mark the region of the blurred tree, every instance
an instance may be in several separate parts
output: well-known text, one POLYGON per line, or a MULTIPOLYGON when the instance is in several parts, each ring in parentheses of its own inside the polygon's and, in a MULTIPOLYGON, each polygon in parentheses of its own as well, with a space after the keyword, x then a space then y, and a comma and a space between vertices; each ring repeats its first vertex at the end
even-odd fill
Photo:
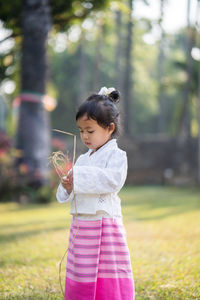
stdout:
POLYGON ((191 136, 191 127, 190 129, 191 123, 190 100, 191 87, 191 83, 193 68, 193 60, 191 54, 192 49, 194 45, 194 31, 190 23, 190 16, 191 0, 187 0, 187 25, 186 44, 186 48, 187 64, 187 68, 186 72, 187 76, 184 92, 183 99, 183 103, 179 126, 179 135, 181 139, 186 139, 191 136))
POLYGON ((131 124, 131 108, 130 104, 132 99, 131 98, 132 81, 131 79, 132 77, 132 63, 131 65, 132 59, 131 55, 132 53, 132 49, 133 29, 133 8, 134 2, 133 0, 129 0, 129 11, 128 16, 127 31, 127 35, 125 49, 125 61, 124 78, 123 85, 124 105, 124 111, 125 115, 124 124, 125 134, 130 135, 131 133, 131 128, 130 130, 131 124))
POLYGON ((96 42, 95 49, 96 47, 95 52, 93 72, 93 80, 92 85, 93 91, 97 91, 99 87, 100 77, 100 68, 102 61, 102 46, 104 39, 105 36, 102 34, 106 33, 104 31, 104 26, 103 22, 100 22, 98 23, 97 32, 96 42))
POLYGON ((91 11, 100 9, 105 6, 108 1, 106 0, 86 1, 88 2, 70 0, 66 1, 62 0, 57 1, 49 0, 18 0, 11 3, 0 0, 0 20, 2 20, 5 27, 11 29, 11 34, 6 38, 21 36, 23 37, 22 47, 21 82, 21 101, 19 119, 19 123, 17 135, 17 146, 22 152, 22 156, 17 164, 25 164, 27 168, 26 180, 28 184, 36 186, 42 186, 47 179, 46 164, 47 158, 50 150, 49 139, 49 130, 48 117, 44 109, 42 101, 45 93, 47 69, 46 50, 46 42, 52 23, 56 30, 67 30, 72 22, 76 19, 83 20, 91 11))
MULTIPOLYGON (((169 79, 167 79, 169 84, 175 87, 178 93, 177 96, 177 100, 174 96, 174 103, 178 102, 173 108, 175 117, 176 116, 174 124, 176 128, 175 131, 176 135, 180 137, 180 122, 183 111, 185 98, 183 93, 185 92, 187 79, 188 75, 187 72, 188 68, 188 64, 187 60, 185 56, 185 37, 187 33, 186 30, 188 29, 184 29, 179 32, 176 37, 174 45, 171 50, 171 67, 166 69, 167 76, 164 76, 169 79), (174 71, 176 72, 176 76, 174 76, 174 71)), ((192 127, 196 122, 197 112, 196 107, 196 98, 198 86, 197 87, 198 77, 198 62, 192 59, 192 70, 190 80, 190 100, 188 104, 189 105, 190 119, 191 135, 196 136, 198 130, 192 131, 192 127)), ((195 36, 197 36, 195 27, 191 27, 192 34, 193 38, 193 47, 197 42, 195 36)), ((186 136, 181 135, 184 141, 186 136)), ((170 89, 169 85, 167 89, 170 89)))
POLYGON ((198 66, 198 182, 200 185, 200 61, 199 59, 198 66))
POLYGON ((115 15, 116 13, 116 55, 115 60, 116 60, 115 64, 116 66, 115 85, 119 91, 121 91, 122 79, 121 69, 122 67, 122 59, 123 55, 122 46, 122 13, 120 9, 117 9, 115 15))
POLYGON ((25 165, 27 169, 25 183, 38 187, 46 183, 48 173, 47 166, 47 159, 50 153, 50 131, 47 112, 45 110, 43 106, 43 95, 45 94, 47 65, 46 52, 46 42, 51 26, 50 8, 48 4, 47 0, 39 1, 41 0, 27 0, 23 2, 22 11, 22 37, 23 35, 22 48, 21 77, 21 101, 17 137, 16 148, 22 150, 22 155, 17 161, 17 166, 25 165))
MULTIPOLYGON (((66 39, 67 51, 60 52, 56 50, 57 43, 54 47, 51 42, 51 81, 58 94, 58 106, 52 114, 52 120, 54 128, 60 128, 70 130, 74 130, 75 126, 74 115, 77 104, 78 97, 80 97, 80 101, 85 100, 80 88, 81 87, 80 78, 84 79, 84 90, 90 92, 97 91, 103 85, 112 86, 116 86, 116 78, 119 74, 123 78, 125 63, 125 48, 127 36, 127 16, 128 8, 124 5, 123 10, 120 10, 121 16, 120 37, 117 29, 119 24, 116 23, 116 7, 109 11, 96 15, 90 15, 89 18, 80 25, 76 24, 76 28, 77 32, 84 31, 75 41, 71 38, 71 34, 66 34, 66 39), (116 55, 119 42, 121 47, 120 56, 116 55), (83 63, 82 74, 80 77, 80 65, 81 59, 83 63), (82 56, 80 56, 80 43, 82 43, 82 52, 82 56), (120 65, 117 73, 117 62, 119 61, 120 65)), ((145 41, 145 36, 150 30, 153 25, 148 19, 135 19, 133 36, 135 41, 134 48, 133 58, 130 62, 132 68, 137 76, 134 77, 134 88, 131 93, 130 98, 130 112, 131 124, 130 129, 132 134, 139 136, 158 132, 158 116, 160 111, 159 104, 157 100, 158 82, 155 65, 157 64, 159 42, 149 43, 145 41), (134 96, 134 106, 133 103, 133 94, 134 96)), ((166 98, 165 121, 165 133, 169 135, 173 135, 177 134, 177 122, 182 106, 182 92, 185 82, 185 70, 184 43, 185 31, 182 30, 176 34, 165 34, 165 73, 163 73, 162 88, 166 98), (175 59, 183 64, 178 65, 174 63, 175 59)), ((196 89, 194 85, 196 77, 192 79, 192 86, 195 94, 196 89)), ((122 92, 122 100, 119 105, 123 105, 124 98, 122 89, 118 89, 122 92)))
POLYGON ((85 60, 86 60, 85 56, 84 47, 85 40, 84 35, 84 31, 82 31, 81 35, 78 49, 79 63, 78 73, 79 77, 78 79, 79 85, 79 91, 77 91, 77 101, 76 101, 78 105, 86 98, 87 92, 86 87, 87 89, 86 81, 86 77, 85 75, 87 71, 86 68, 85 60))
MULTIPOLYGON (((125 59, 125 47, 127 39, 127 25, 129 8, 124 4, 120 3, 120 7, 117 7, 121 15, 120 35, 117 29, 119 25, 116 21, 116 8, 114 6, 113 10, 89 17, 86 23, 90 23, 89 28, 75 42, 70 40, 70 35, 67 39, 67 50, 61 53, 57 52, 52 43, 51 69, 52 81, 59 94, 58 106, 52 114, 52 118, 53 126, 57 128, 67 128, 67 130, 74 130, 75 124, 73 117, 75 110, 74 103, 78 95, 83 100, 80 86, 82 86, 79 81, 80 43, 85 44, 82 48, 84 60, 84 78, 85 90, 92 92, 98 91, 99 88, 104 85, 117 87, 122 93, 122 100, 119 105, 124 105, 124 94, 122 88, 122 80, 124 79, 125 59), (121 88, 116 85, 116 78, 120 76, 121 82, 118 78, 118 82, 121 88), (61 116, 63 111, 65 111, 65 115, 61 116), (65 72, 67 68, 70 72, 65 72), (119 52, 118 46, 121 48, 119 52)), ((135 96, 134 117, 134 123, 131 121, 130 129, 132 133, 141 135, 147 132, 155 132, 157 128, 156 118, 157 110, 155 67, 156 49, 158 45, 148 45, 143 40, 143 36, 146 30, 144 27, 144 22, 135 20, 135 28, 133 34, 136 40, 134 48, 134 58, 130 62, 130 68, 135 67, 137 75, 134 80, 136 81, 135 88, 131 90, 130 99, 130 117, 133 121, 133 91, 135 96)), ((85 27, 85 21, 80 28, 85 27)))
POLYGON ((196 15, 196 26, 197 32, 196 43, 197 49, 199 49, 198 67, 198 83, 197 100, 197 106, 198 112, 197 116, 198 122, 198 171, 197 178, 199 186, 200 184, 200 19, 199 21, 200 13, 200 0, 197 0, 196 15))
POLYGON ((5 123, 7 112, 7 104, 3 96, 1 94, 0 97, 0 128, 1 130, 5 130, 5 123))
POLYGON ((55 110, 51 113, 52 120, 52 124, 53 128, 61 129, 74 132, 75 124, 74 115, 78 97, 80 96, 79 81, 77 80, 79 72, 79 56, 78 48, 72 49, 59 53, 51 51, 50 56, 50 66, 51 80, 53 84, 58 91, 58 104, 55 110), (65 71, 68 70, 68 72, 65 71))
POLYGON ((158 124, 158 131, 161 132, 165 132, 166 130, 166 99, 164 94, 163 83, 164 68, 165 56, 164 52, 165 46, 165 34, 163 26, 164 7, 165 1, 166 0, 160 0, 160 13, 159 24, 161 37, 159 45, 158 65, 158 100, 160 111, 159 109, 158 124))
MULTIPOLYGON (((134 66, 135 58, 133 55, 133 44, 134 34, 133 29, 134 25, 133 21, 134 19, 133 14, 134 16, 134 0, 128 0, 128 8, 127 17, 128 15, 126 26, 127 26, 126 33, 126 37, 124 43, 125 43, 124 48, 124 54, 123 52, 125 62, 124 67, 123 74, 123 78, 122 89, 124 101, 124 115, 125 113, 124 124, 125 134, 129 135, 133 132, 130 127, 134 127, 135 120, 134 109, 135 102, 134 87, 134 66), (132 110, 132 115, 131 113, 132 110)), ((148 1, 147 0, 143 0, 143 2, 147 5, 148 5, 148 1)))

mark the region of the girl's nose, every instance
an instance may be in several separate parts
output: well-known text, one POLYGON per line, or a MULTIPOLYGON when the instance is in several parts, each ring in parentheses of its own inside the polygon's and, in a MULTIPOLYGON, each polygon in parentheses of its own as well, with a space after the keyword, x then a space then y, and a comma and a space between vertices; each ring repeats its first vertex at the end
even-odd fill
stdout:
POLYGON ((83 139, 86 140, 88 139, 88 137, 87 133, 83 133, 83 139))

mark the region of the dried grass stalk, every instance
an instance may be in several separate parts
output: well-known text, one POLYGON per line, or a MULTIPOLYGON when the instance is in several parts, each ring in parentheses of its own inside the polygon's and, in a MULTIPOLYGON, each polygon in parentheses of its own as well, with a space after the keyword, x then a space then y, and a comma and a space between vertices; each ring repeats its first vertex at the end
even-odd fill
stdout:
MULTIPOLYGON (((61 179, 68 174, 68 172, 71 167, 71 163, 69 159, 68 155, 66 155, 61 151, 56 151, 58 152, 53 152, 49 159, 52 163, 57 173, 60 178, 61 179)), ((75 206, 75 212, 77 227, 77 229, 71 241, 66 250, 59 263, 59 281, 61 290, 64 298, 65 298, 64 291, 62 286, 61 277, 62 263, 70 247, 73 243, 78 233, 79 229, 77 207, 75 195, 73 189, 73 199, 75 206)), ((74 140, 73 151, 72 170, 74 165, 76 156, 76 135, 75 135, 71 133, 55 129, 52 130, 68 135, 73 136, 74 140)))
POLYGON ((66 176, 70 168, 71 164, 70 160, 69 159, 68 155, 66 155, 61 151, 56 151, 58 152, 53 152, 49 159, 53 165, 56 171, 56 172, 60 178, 61 180, 62 178, 62 177, 66 176))

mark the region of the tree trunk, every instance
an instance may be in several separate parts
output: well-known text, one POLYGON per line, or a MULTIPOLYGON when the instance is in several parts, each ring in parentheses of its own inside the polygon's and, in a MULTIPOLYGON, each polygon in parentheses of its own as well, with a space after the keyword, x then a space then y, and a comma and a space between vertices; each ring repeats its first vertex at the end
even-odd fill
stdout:
POLYGON ((87 85, 86 76, 87 72, 86 67, 86 56, 84 51, 85 45, 85 41, 84 32, 82 32, 79 46, 78 50, 79 64, 79 70, 78 68, 79 76, 79 88, 77 87, 78 91, 77 89, 78 94, 77 97, 78 101, 77 102, 77 106, 78 106, 86 99, 87 95, 87 85))
MULTIPOLYGON (((198 62, 198 95, 197 99, 198 105, 198 171, 197 178, 199 186, 200 184, 200 59, 198 62)), ((200 7, 200 0, 197 0, 196 17, 196 22, 197 32, 196 43, 199 48, 200 48, 200 23, 199 19, 200 7)))
POLYGON ((186 45, 187 65, 187 71, 186 69, 187 74, 187 78, 184 91, 183 100, 183 106, 180 119, 179 132, 179 137, 184 140, 190 137, 190 123, 191 119, 190 112, 190 101, 191 81, 193 69, 193 60, 191 55, 191 51, 193 47, 194 42, 193 31, 190 24, 190 6, 191 2, 192 1, 188 0, 187 15, 187 30, 186 45))
POLYGON ((119 10, 117 11, 116 12, 116 55, 115 60, 116 60, 115 64, 116 68, 115 87, 117 90, 121 91, 121 87, 122 83, 121 84, 122 79, 121 72, 121 68, 122 50, 122 33, 121 26, 122 28, 121 11, 119 10))
POLYGON ((48 0, 25 0, 23 5, 22 18, 22 33, 23 37, 22 50, 22 56, 21 71, 22 75, 21 80, 21 102, 19 116, 17 138, 17 148, 21 150, 22 156, 18 159, 17 164, 19 170, 23 171, 21 179, 25 180, 26 184, 39 187, 47 181, 48 172, 47 167, 47 161, 50 151, 50 145, 49 120, 48 115, 44 108, 42 100, 45 93, 46 78, 47 72, 46 45, 47 37, 51 27, 50 10, 48 3, 48 0))
POLYGON ((198 63, 199 68, 198 69, 198 182, 200 185, 200 60, 198 63))
POLYGON ((131 98, 132 82, 131 78, 132 72, 131 68, 132 64, 131 54, 132 48, 132 35, 133 23, 132 19, 133 5, 133 0, 129 0, 129 18, 127 26, 127 36, 126 40, 125 57, 125 67, 124 82, 123 87, 124 107, 124 126, 125 134, 130 135, 131 133, 131 104, 132 100, 131 98))
POLYGON ((103 38, 104 26, 103 24, 99 24, 97 30, 98 28, 97 38, 95 46, 95 53, 93 71, 93 77, 92 86, 93 92, 98 92, 101 87, 100 84, 101 80, 100 75, 100 68, 102 61, 102 46, 104 42, 103 38))
POLYGON ((164 94, 163 89, 163 83, 164 63, 164 49, 165 37, 164 30, 162 25, 163 21, 164 7, 164 0, 160 0, 160 18, 159 23, 160 27, 161 37, 159 48, 158 65, 158 101, 160 109, 158 119, 158 131, 160 132, 164 132, 166 129, 166 106, 164 94))

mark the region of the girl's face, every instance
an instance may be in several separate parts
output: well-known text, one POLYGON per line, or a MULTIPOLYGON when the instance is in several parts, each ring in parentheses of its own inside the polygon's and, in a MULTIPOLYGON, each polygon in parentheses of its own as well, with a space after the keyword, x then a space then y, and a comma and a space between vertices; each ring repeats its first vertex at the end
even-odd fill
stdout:
POLYGON ((84 115, 84 116, 78 119, 77 121, 77 125, 80 131, 80 136, 83 143, 84 144, 90 149, 94 150, 95 151, 99 149, 102 146, 111 138, 111 134, 112 134, 115 128, 115 124, 114 123, 110 123, 109 127, 105 128, 101 127, 97 122, 97 121, 92 119, 88 119, 87 115, 84 115))

